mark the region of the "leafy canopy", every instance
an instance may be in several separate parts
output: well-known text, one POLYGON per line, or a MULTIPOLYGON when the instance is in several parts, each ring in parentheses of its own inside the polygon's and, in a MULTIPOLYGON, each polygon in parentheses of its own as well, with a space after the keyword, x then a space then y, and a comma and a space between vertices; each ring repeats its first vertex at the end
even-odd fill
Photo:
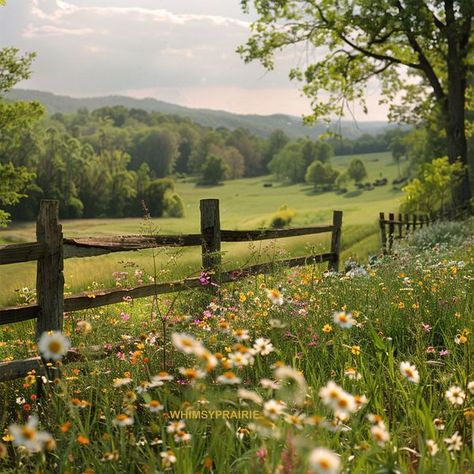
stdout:
POLYGON ((381 82, 383 102, 390 104, 392 118, 410 119, 423 118, 432 110, 434 102, 443 101, 448 93, 448 41, 455 41, 460 74, 467 75, 469 53, 474 43, 470 34, 474 3, 470 0, 241 0, 244 11, 249 12, 251 4, 259 17, 251 26, 252 35, 238 51, 246 62, 258 60, 268 69, 273 69, 275 53, 291 45, 301 45, 300 61, 303 65, 290 71, 290 77, 304 82, 303 91, 310 98, 314 115, 306 119, 323 118, 329 119, 334 114, 342 116, 345 109, 351 110, 352 101, 358 101, 367 111, 365 95, 368 82, 377 77, 381 82), (404 92, 401 105, 395 106, 392 101, 400 92, 404 92))

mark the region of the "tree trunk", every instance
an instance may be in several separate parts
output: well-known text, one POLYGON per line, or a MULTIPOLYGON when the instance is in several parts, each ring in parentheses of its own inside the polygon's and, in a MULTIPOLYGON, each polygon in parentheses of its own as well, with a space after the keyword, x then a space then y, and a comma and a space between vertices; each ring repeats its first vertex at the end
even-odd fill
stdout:
POLYGON ((453 8, 450 1, 448 2, 447 17, 447 32, 448 54, 447 60, 448 78, 448 91, 444 106, 444 110, 446 114, 445 121, 445 126, 447 135, 449 163, 453 163, 459 160, 466 168, 461 180, 457 186, 452 190, 453 202, 456 207, 468 205, 471 198, 471 191, 469 175, 473 170, 469 165, 466 134, 465 131, 465 102, 467 67, 465 63, 465 58, 460 50, 460 45, 458 41, 458 32, 456 32, 453 8))

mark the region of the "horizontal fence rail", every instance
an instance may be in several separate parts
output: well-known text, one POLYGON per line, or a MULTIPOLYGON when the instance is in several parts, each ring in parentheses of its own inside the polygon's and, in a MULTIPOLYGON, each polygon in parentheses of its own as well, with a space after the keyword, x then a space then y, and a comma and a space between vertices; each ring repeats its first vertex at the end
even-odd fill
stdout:
MULTIPOLYGON (((61 226, 58 221, 58 201, 41 200, 37 224, 37 242, 4 245, 0 247, 0 265, 32 261, 37 261, 37 304, 0 308, 0 325, 15 323, 36 319, 37 338, 46 330, 62 330, 64 312, 71 312, 120 303, 129 298, 133 299, 190 290, 204 286, 201 279, 197 277, 167 282, 156 283, 129 288, 117 288, 87 292, 65 297, 64 292, 63 261, 67 258, 91 257, 116 252, 134 251, 160 247, 178 247, 201 246, 202 258, 202 268, 211 278, 208 288, 216 292, 220 284, 232 282, 260 273, 266 273, 280 267, 291 267, 328 262, 328 270, 338 271, 339 265, 342 222, 342 211, 333 211, 333 224, 309 227, 286 229, 222 230, 220 224, 219 201, 215 199, 205 199, 200 202, 201 234, 136 236, 119 236, 72 238, 63 238, 61 226), (317 234, 331 233, 330 251, 322 254, 290 258, 285 260, 257 264, 238 269, 223 271, 221 259, 221 242, 246 242, 317 234)), ((0 382, 24 376, 32 370, 43 370, 39 356, 28 359, 0 363, 0 382)), ((81 359, 74 350, 66 358, 69 362, 81 359)))

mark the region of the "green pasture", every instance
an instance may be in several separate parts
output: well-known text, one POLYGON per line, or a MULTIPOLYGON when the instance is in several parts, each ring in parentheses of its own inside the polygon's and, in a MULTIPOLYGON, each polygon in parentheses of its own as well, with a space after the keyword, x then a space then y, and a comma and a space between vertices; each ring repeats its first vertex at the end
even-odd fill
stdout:
MULTIPOLYGON (((224 182, 221 186, 199 187, 190 179, 177 182, 176 189, 183 199, 186 207, 186 217, 181 219, 173 218, 152 219, 148 222, 141 218, 69 220, 62 222, 64 235, 68 237, 79 236, 120 235, 158 233, 166 234, 199 233, 199 200, 205 198, 218 198, 220 202, 221 226, 226 229, 253 229, 269 225, 272 216, 279 207, 285 204, 297 211, 291 226, 331 223, 333 210, 343 210, 343 258, 352 255, 362 258, 379 250, 377 219, 379 211, 396 211, 402 194, 389 184, 370 191, 360 191, 351 186, 345 195, 339 195, 334 192, 316 193, 308 185, 284 185, 274 180, 270 176, 224 182), (272 187, 263 187, 267 183, 272 183, 272 187)), ((106 287, 114 286, 113 272, 122 271, 132 262, 150 274, 154 272, 153 251, 142 251, 115 254, 98 257, 65 260, 65 279, 70 291, 75 292, 86 289, 95 281, 106 287)), ((312 250, 319 252, 328 248, 330 235, 308 236, 286 239, 275 242, 223 244, 223 259, 228 268, 248 263, 254 263, 281 257, 281 252, 287 252, 292 255, 302 255, 312 250)), ((162 280, 194 274, 199 269, 200 249, 157 249, 155 262, 162 280)), ((26 263, 4 266, 1 270, 0 305, 15 304, 17 299, 15 289, 35 286, 35 263, 26 263)), ((375 153, 357 156, 364 161, 369 175, 368 181, 387 176, 389 183, 397 176, 397 167, 393 162, 389 153, 375 153)), ((35 237, 35 223, 12 223, 8 229, 0 231, 0 243, 33 241, 35 237)), ((333 165, 341 170, 357 155, 333 157, 333 165)))

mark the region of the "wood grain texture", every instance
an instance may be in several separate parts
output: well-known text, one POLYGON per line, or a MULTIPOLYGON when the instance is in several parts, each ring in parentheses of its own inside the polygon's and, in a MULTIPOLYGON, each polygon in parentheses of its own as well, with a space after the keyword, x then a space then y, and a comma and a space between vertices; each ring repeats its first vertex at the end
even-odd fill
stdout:
POLYGON ((289 237, 332 232, 334 228, 332 224, 327 226, 317 226, 301 228, 284 229, 272 230, 274 229, 251 230, 221 230, 221 241, 226 242, 238 242, 253 241, 284 238, 289 237))
POLYGON ((328 269, 331 271, 338 272, 339 270, 340 251, 341 243, 342 225, 343 211, 333 211, 333 220, 331 242, 331 253, 333 256, 329 262, 328 269))
POLYGON ((26 243, 2 245, 0 247, 0 265, 10 264, 24 262, 40 260, 45 255, 47 248, 46 244, 39 242, 32 242, 30 243, 26 243))

